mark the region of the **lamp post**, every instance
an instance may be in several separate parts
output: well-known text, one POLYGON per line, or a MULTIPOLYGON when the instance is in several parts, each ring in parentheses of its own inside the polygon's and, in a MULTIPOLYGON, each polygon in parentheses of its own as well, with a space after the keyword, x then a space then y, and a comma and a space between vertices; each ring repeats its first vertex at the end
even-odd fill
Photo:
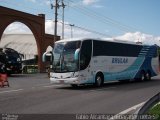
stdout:
POLYGON ((73 32, 72 28, 74 25, 75 24, 70 24, 71 28, 71 38, 73 38, 73 32))

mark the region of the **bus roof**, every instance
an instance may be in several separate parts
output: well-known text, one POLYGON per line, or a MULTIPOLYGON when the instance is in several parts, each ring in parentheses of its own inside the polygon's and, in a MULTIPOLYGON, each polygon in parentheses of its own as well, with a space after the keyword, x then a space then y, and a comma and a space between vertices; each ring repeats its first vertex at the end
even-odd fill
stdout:
MULTIPOLYGON (((141 42, 134 42, 122 40, 111 38, 68 38, 70 39, 65 39, 57 41, 56 42, 56 43, 63 42, 75 41, 79 41, 90 40, 96 40, 101 41, 112 42, 119 43, 128 44, 137 45, 141 45, 139 46, 143 45, 141 42)), ((144 45, 146 46, 151 46, 149 45, 144 45)))

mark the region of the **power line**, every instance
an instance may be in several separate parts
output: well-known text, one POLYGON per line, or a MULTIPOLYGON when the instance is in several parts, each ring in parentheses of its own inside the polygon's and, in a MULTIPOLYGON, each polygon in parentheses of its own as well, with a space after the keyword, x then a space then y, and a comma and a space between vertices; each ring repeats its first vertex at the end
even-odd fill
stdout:
POLYGON ((93 33, 98 34, 102 36, 108 37, 112 37, 112 36, 102 33, 92 30, 85 28, 77 26, 73 26, 75 27, 85 31, 93 33))
MULTIPOLYGON (((127 26, 123 25, 116 21, 108 17, 100 15, 100 14, 95 11, 93 11, 84 7, 76 6, 70 6, 72 7, 77 11, 79 11, 84 14, 92 18, 96 18, 96 20, 100 21, 98 22, 103 22, 105 24, 110 24, 115 26, 124 31, 129 31, 130 29, 134 29, 127 26)), ((35 11, 38 11, 39 13, 40 10, 34 8, 34 9, 30 7, 28 7, 25 5, 23 5, 19 3, 14 3, 10 1, 0 1, 7 4, 8 4, 8 3, 15 6, 15 5, 18 6, 22 6, 26 8, 31 9, 35 11)), ((87 31, 87 29, 90 33, 92 31, 93 33, 100 34, 103 36, 109 36, 111 35, 106 35, 106 34, 91 30, 84 28, 83 29, 83 30, 87 31)), ((62 32, 62 39, 64 35, 64 27, 63 25, 62 32)), ((66 0, 71 2, 73 3, 75 3, 71 0, 66 0)), ((51 8, 53 8, 53 4, 51 4, 51 8)), ((46 10, 42 10, 44 11, 48 13, 48 11, 46 10)), ((65 0, 64 0, 62 5, 63 7, 64 1, 67 1, 65 0)), ((50 4, 51 3, 53 2, 50 0, 50 4)), ((58 7, 61 7, 59 4, 58 7)), ((60 14, 59 16, 61 16, 60 14)), ((76 27, 75 25, 74 27, 76 27)), ((80 28, 82 29, 82 27, 80 28)), ((58 13, 57 14, 58 16, 58 13)), ((62 16, 63 18, 63 15, 62 16)), ((64 21, 63 22, 64 24, 64 21)))
POLYGON ((112 25, 121 30, 126 32, 127 31, 128 33, 129 29, 114 23, 114 22, 106 20, 106 19, 100 17, 102 16, 98 16, 93 13, 91 13, 79 7, 74 7, 75 10, 81 10, 81 14, 82 13, 88 16, 89 17, 93 18, 99 22, 103 23, 108 25, 108 24, 112 25))
MULTIPOLYGON (((100 35, 100 36, 105 36, 105 37, 113 37, 111 35, 105 34, 104 33, 98 32, 94 30, 91 30, 83 27, 77 26, 73 24, 66 24, 65 22, 64 25, 71 26, 71 27, 74 27, 83 30, 83 31, 86 31, 90 33, 94 33, 100 35)), ((62 24, 62 22, 61 21, 57 21, 62 24)), ((71 36, 73 36, 71 35, 71 36)), ((72 31, 72 30, 71 31, 72 31)), ((72 34, 72 33, 71 33, 72 34)))
POLYGON ((118 29, 122 29, 121 30, 126 32, 131 31, 129 30, 135 31, 135 28, 125 25, 121 23, 110 18, 98 13, 95 11, 89 9, 83 6, 83 7, 78 6, 80 5, 76 5, 74 3, 72 0, 66 0, 72 3, 73 4, 74 4, 74 5, 69 6, 73 8, 76 10, 80 10, 80 12, 90 17, 95 18, 97 18, 95 19, 99 21, 97 22, 103 22, 105 24, 109 24, 114 26, 118 28, 118 29))

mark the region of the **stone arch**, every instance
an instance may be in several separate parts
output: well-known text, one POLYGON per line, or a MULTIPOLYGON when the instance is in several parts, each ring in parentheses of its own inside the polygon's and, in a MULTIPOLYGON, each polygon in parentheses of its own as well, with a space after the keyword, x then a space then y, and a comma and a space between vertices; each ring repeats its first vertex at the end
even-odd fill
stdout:
MULTIPOLYGON (((2 36, 2 35, 4 31, 7 27, 10 24, 14 22, 20 22, 26 25, 32 32, 35 38, 37 46, 38 58, 38 68, 40 72, 46 71, 45 70, 45 65, 42 61, 42 55, 45 51, 48 46, 54 44, 54 39, 53 41, 54 36, 52 35, 45 34, 45 15, 43 14, 39 14, 38 16, 26 13, 19 11, 4 7, 0 6, 0 24, 0 41, 2 36)), ((56 40, 58 40, 60 39, 59 35, 57 38, 56 36, 56 40)))
MULTIPOLYGON (((9 25, 15 22, 17 22, 22 23, 30 29, 35 39, 35 40, 37 47, 37 53, 39 51, 40 45, 38 41, 39 40, 38 36, 35 35, 37 35, 37 31, 35 30, 34 29, 30 24, 27 23, 29 22, 25 22, 21 20, 21 21, 18 19, 14 19, 16 20, 12 20, 7 23, 4 27, 5 28, 3 31, 4 33, 4 31, 9 25), (7 26, 6 27, 6 25, 7 25, 7 26)), ((3 35, 3 33, 1 34, 3 35)), ((1 42, 1 38, 0 40, 1 42)))

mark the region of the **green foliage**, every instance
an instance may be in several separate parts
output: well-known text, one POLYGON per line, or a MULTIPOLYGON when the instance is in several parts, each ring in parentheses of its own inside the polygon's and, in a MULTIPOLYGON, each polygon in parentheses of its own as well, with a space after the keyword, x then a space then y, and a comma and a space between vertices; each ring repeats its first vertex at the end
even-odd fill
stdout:
POLYGON ((23 73, 27 74, 28 72, 28 74, 33 73, 38 73, 38 66, 36 65, 27 65, 23 67, 23 73))
POLYGON ((148 112, 148 114, 157 116, 158 118, 155 120, 160 120, 160 104, 157 104, 151 108, 148 112))

